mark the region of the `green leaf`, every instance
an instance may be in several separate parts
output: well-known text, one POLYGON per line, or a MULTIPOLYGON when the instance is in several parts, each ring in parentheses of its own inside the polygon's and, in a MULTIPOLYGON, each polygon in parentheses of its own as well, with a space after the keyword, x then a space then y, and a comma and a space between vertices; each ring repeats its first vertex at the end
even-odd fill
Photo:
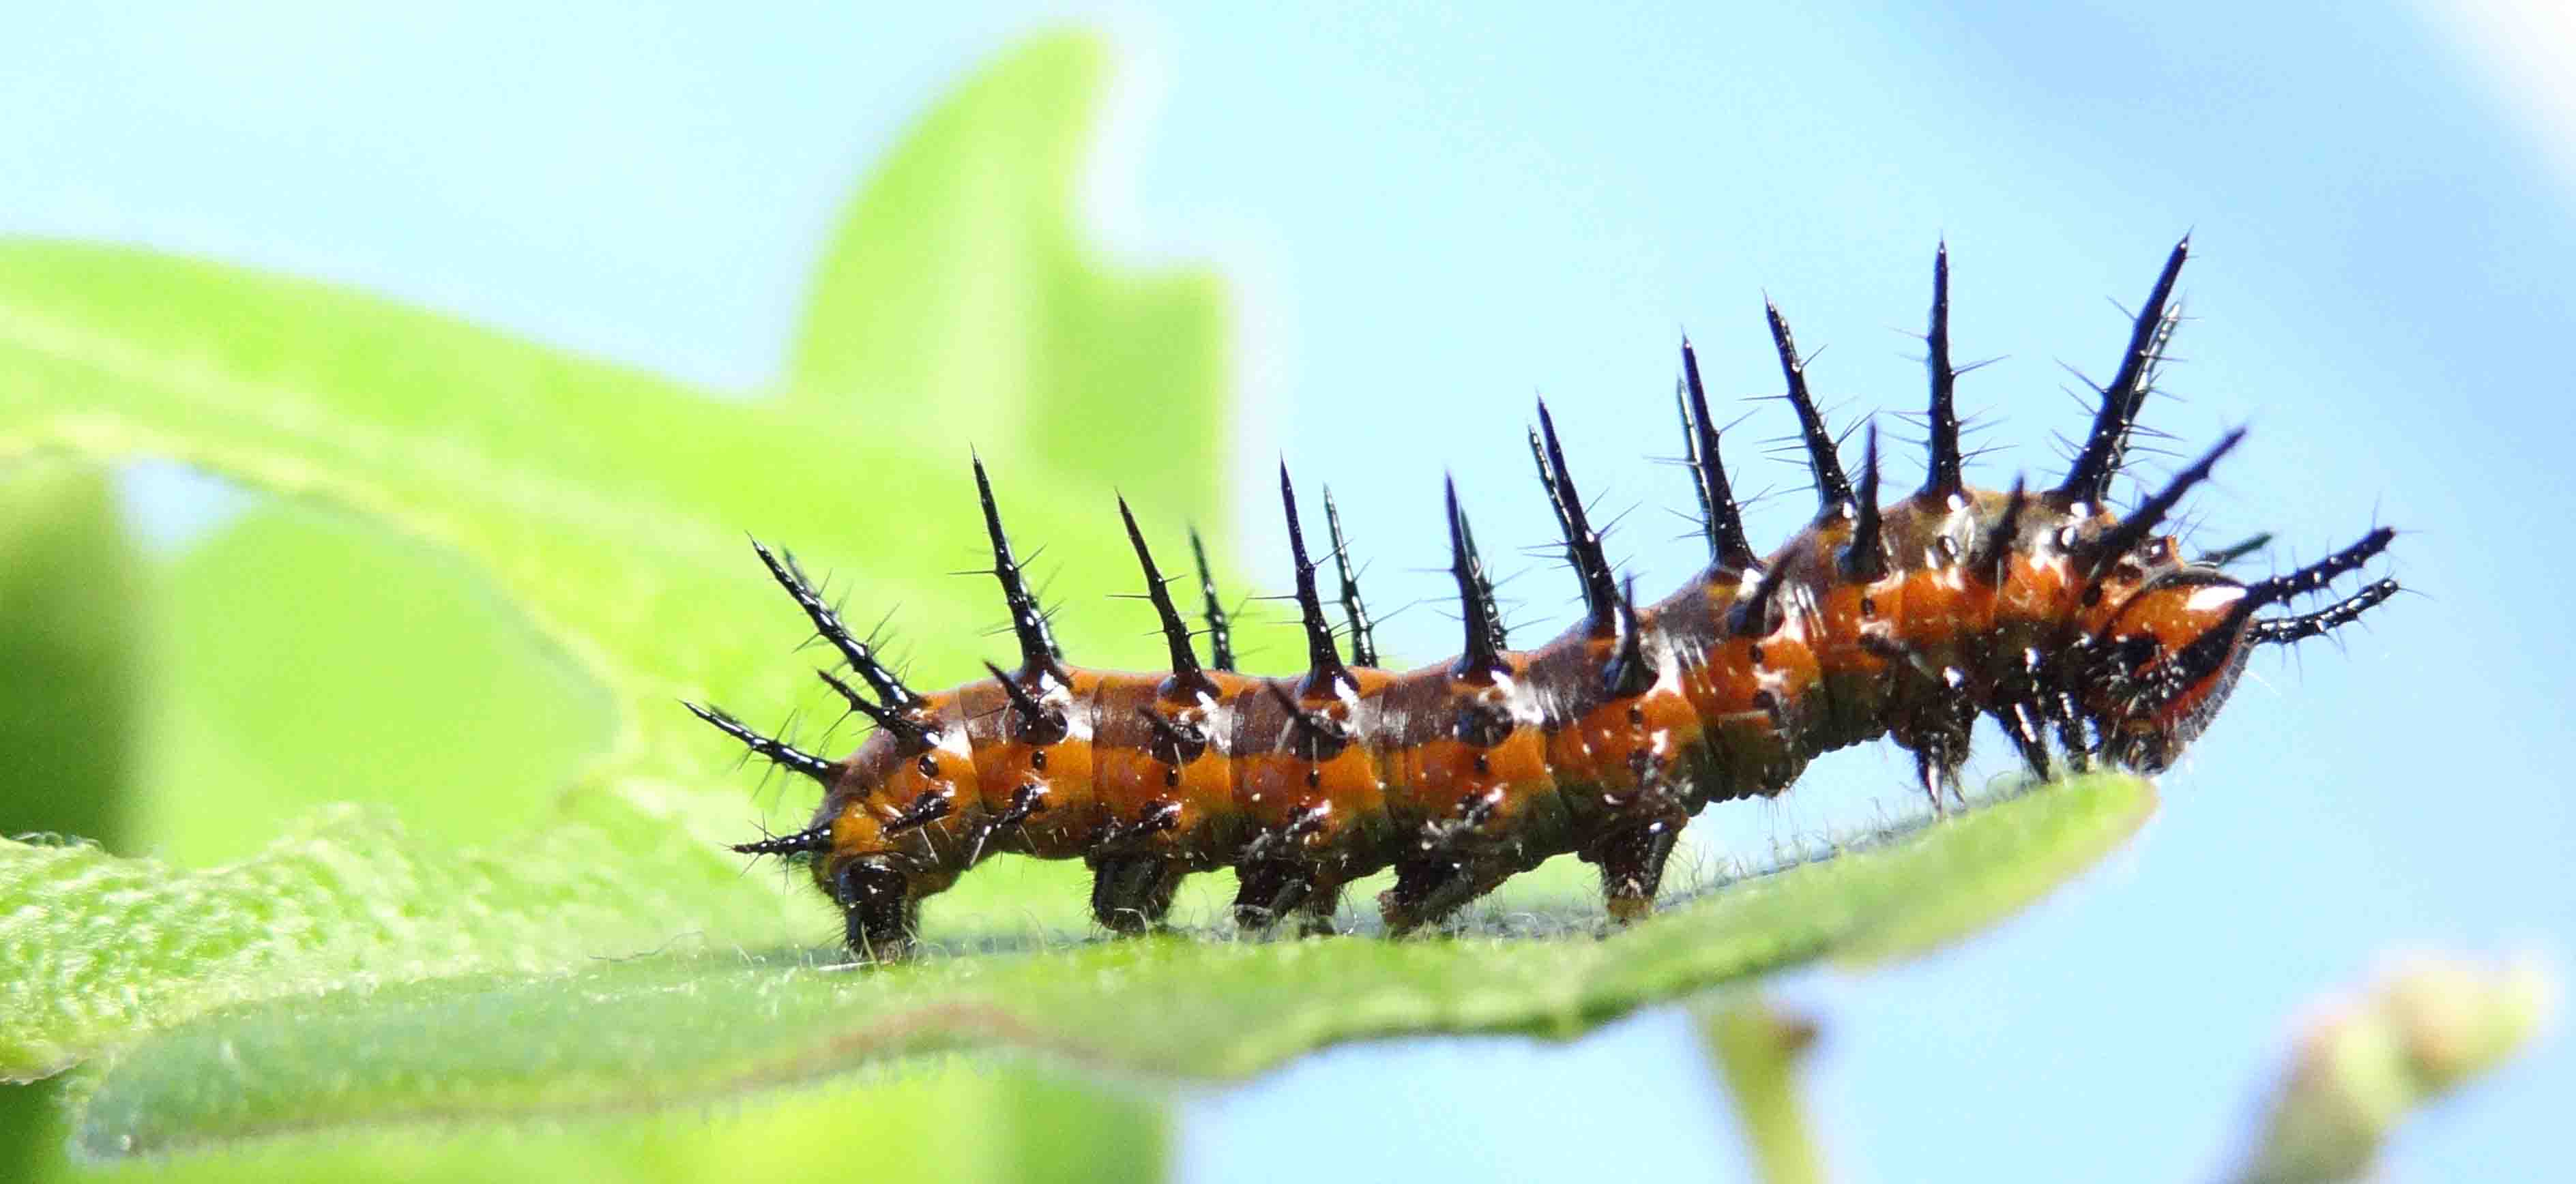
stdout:
POLYGON ((1701 1008, 1698 1020, 1704 1046, 1734 1102, 1737 1125, 1759 1176, 1767 1184, 1820 1184, 1828 1177, 1799 1093, 1801 1063, 1817 1039, 1814 1022, 1781 1013, 1759 999, 1747 997, 1701 1008))
POLYGON ((1485 935, 1401 942, 1348 937, 1274 943, 1227 941, 1207 933, 1122 941, 1038 937, 1035 950, 974 952, 872 971, 818 963, 794 954, 649 957, 549 975, 502 975, 341 992, 232 1008, 151 1038, 119 1057, 101 1079, 77 1137, 89 1155, 157 1153, 275 1132, 428 1117, 494 1117, 650 1106, 797 1081, 934 1054, 1002 1048, 1148 1075, 1244 1076, 1323 1044, 1409 1032, 1517 1032, 1565 1039, 1656 1001, 1852 949, 1887 950, 1890 934, 1923 935, 1927 919, 1992 921, 2031 898, 2030 866, 2073 870, 2131 834, 2153 810, 2153 789, 2134 777, 2095 774, 1880 839, 1877 845, 1711 889, 1647 923, 1601 940, 1592 934, 1597 905, 1565 903, 1552 915, 1490 918, 1485 935))
POLYGON ((143 843, 176 865, 202 866, 255 854, 286 826, 332 803, 358 797, 381 805, 402 823, 408 846, 448 847, 544 820, 557 793, 610 738, 608 696, 447 556, 368 528, 363 521, 314 505, 286 502, 254 509, 169 563, 163 575, 165 634, 160 650, 158 781, 188 790, 149 796, 139 829, 143 843), (309 582, 280 574, 329 575, 309 582))
POLYGON ((66 1166, 59 1179, 91 1181, 122 1171, 161 1184, 320 1184, 383 1179, 504 1183, 523 1180, 704 1181, 750 1182, 850 1177, 874 1184, 963 1181, 1130 1184, 1162 1179, 1170 1152, 1169 1124, 1157 1095, 1044 1065, 951 1059, 900 1066, 765 1096, 757 1106, 718 1105, 558 1121, 447 1123, 399 1129, 303 1133, 230 1148, 223 1155, 66 1166))
POLYGON ((122 838, 127 828, 137 729, 134 687, 140 676, 141 562, 116 510, 107 475, 101 468, 49 462, 0 467, 0 787, 0 836, 42 831, 106 841, 122 838))
POLYGON ((2232 1178, 2247 1184, 2321 1184, 2371 1176, 2381 1146, 2405 1117, 2486 1074, 2535 1040, 2557 1005, 2563 988, 2535 958, 2492 967, 2454 958, 2417 956, 2353 995, 2313 1009, 2302 1023, 2293 1055, 2270 1102, 2251 1152, 2232 1178))
POLYGON ((1075 233, 1076 184, 1103 89, 1105 52, 1086 38, 1040 40, 959 91, 884 163, 884 174, 852 205, 817 277, 786 380, 799 408, 858 398, 871 409, 866 430, 935 456, 954 457, 971 441, 1000 465, 1037 464, 1054 471, 1114 478, 1132 500, 1167 507, 1215 506, 1226 436, 1220 403, 1206 396, 1227 384, 1226 321, 1221 283, 1205 270, 1142 277, 1105 271, 1075 233))

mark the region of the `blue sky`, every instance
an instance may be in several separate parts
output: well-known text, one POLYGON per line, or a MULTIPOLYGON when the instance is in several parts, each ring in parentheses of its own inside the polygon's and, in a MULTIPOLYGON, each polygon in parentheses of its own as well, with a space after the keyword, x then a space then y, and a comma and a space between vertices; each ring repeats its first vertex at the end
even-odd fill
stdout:
MULTIPOLYGON (((814 254, 855 177, 945 83, 1022 31, 1071 19, 1107 28, 1126 64, 1088 215, 1104 244, 1128 260, 1213 259, 1234 283, 1242 314, 1243 456, 1285 455, 1351 507, 1381 606, 1437 597, 1437 480, 1450 469, 1497 548, 1541 540, 1519 435, 1532 395, 1550 397, 1586 486, 1629 515, 1615 549, 1658 595, 1695 563, 1681 523, 1667 398, 1684 328, 1722 396, 1773 393, 1759 300, 1781 302, 1840 417, 1915 407, 1932 245, 1951 243, 1958 353, 2002 359, 1962 385, 1996 449, 1971 474, 1988 485, 2057 467, 2051 436, 2081 429, 2061 362, 2100 376, 2171 240, 2196 235, 2181 364, 2148 419, 2190 452, 2235 423, 2254 430, 2197 506, 2209 542, 2275 530, 2283 562, 2318 556, 2382 520, 2405 528, 2390 569, 2416 591, 2335 645, 2264 656, 2134 845, 2077 885, 1972 946, 1867 978, 1803 975, 1781 993, 1826 1026, 1811 1100, 1846 1179, 2189 1178, 2225 1158, 2304 1004, 2405 947, 2566 951, 2576 914, 2563 716, 2576 630, 2556 594, 2570 544, 2568 338, 2576 228, 2546 137, 2437 15, 2383 4, 1996 5, 1972 14, 1852 3, 1714 13, 1705 6, 1250 13, 969 3, 893 8, 458 4, 378 12, 299 4, 42 12, 0 48, 0 229, 136 241, 339 279, 654 368, 755 392, 775 366, 814 254)), ((1737 1156, 1680 1021, 1649 1015, 1567 1048, 1482 1040, 1339 1050, 1188 1107, 1182 1163, 1197 1180, 1306 1177, 1320 1140, 1388 1175, 1705 1177, 1737 1156)), ((2393 1165, 2408 1177, 2542 1175, 2576 1072, 2563 1039, 2405 1131, 2393 1165)), ((1790 800, 1702 820, 1715 842, 1755 850, 1903 798, 1904 768, 1883 745, 1821 761, 1790 800)), ((1758 444, 1788 427, 1777 404, 1752 404, 1728 451, 1743 486, 1789 490, 1755 511, 1760 543, 1795 525, 1797 473, 1758 444)), ((1571 582, 1543 568, 1512 585, 1531 636, 1570 617, 1571 582)), ((1388 648, 1421 657, 1453 646, 1436 603, 1394 617, 1388 648)), ((1241 511, 1255 557, 1276 534, 1268 502, 1250 488, 1241 511)))

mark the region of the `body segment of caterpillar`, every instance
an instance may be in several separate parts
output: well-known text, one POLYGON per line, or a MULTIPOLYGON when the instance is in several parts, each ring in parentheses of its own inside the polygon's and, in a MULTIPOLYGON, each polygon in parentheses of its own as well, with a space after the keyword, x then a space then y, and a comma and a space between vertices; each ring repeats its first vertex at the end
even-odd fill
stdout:
POLYGON ((1237 674, 1202 553, 1213 659, 1203 664, 1133 516, 1119 506, 1171 652, 1168 673, 1101 672, 1067 665, 1022 577, 980 460, 974 469, 1020 654, 1019 667, 939 693, 910 690, 846 627, 789 558, 759 546, 759 556, 866 687, 818 672, 877 728, 853 755, 831 761, 754 732, 718 709, 690 708, 758 753, 826 786, 810 827, 736 848, 810 862, 816 884, 844 910, 849 947, 864 960, 900 959, 911 949, 920 904, 982 859, 1007 852, 1090 864, 1093 916, 1111 931, 1136 932, 1161 923, 1183 875, 1230 866, 1238 872, 1237 925, 1325 930, 1348 882, 1392 866, 1396 882, 1378 901, 1393 933, 1435 924, 1510 876, 1566 852, 1598 865, 1613 919, 1648 913, 1676 836, 1707 802, 1782 793, 1814 755, 1888 735, 1910 750, 1936 811, 1952 793, 1978 716, 1993 718, 2035 773, 2097 760, 2149 772, 2164 769, 2216 714, 2255 644, 2293 642, 2349 622, 2396 591, 2386 579, 2316 613, 2260 618, 2254 614, 2358 569, 2392 541, 2387 529, 2293 574, 2246 584, 2155 529, 2243 434, 2232 433, 2126 516, 2103 504, 2177 318, 2171 295, 2189 243, 2168 258, 2070 473, 2052 489, 1975 490, 1963 482, 1947 340, 1946 253, 1935 269, 1928 478, 1913 495, 1881 507, 1875 430, 1857 486, 1845 474, 1777 309, 1768 316, 1820 500, 1813 522, 1767 557, 1747 545, 1689 343, 1678 401, 1711 551, 1710 567, 1661 602, 1641 606, 1604 557, 1543 404, 1530 442, 1585 595, 1586 619, 1538 650, 1507 650, 1495 601, 1453 486, 1446 507, 1465 641, 1460 656, 1404 673, 1378 669, 1330 500, 1326 501, 1356 663, 1343 661, 1301 533, 1293 485, 1280 474, 1310 659, 1301 676, 1237 674))

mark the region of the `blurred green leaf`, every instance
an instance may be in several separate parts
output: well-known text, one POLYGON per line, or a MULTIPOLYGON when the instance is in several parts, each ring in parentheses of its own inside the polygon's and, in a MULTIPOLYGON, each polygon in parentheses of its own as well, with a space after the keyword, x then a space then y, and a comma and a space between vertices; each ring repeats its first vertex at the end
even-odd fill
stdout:
POLYGON ((163 1152, 267 1133, 387 1120, 525 1115, 648 1106, 797 1081, 933 1053, 1010 1048, 1151 1075, 1240 1076, 1326 1043, 1417 1032, 1519 1032, 1565 1039, 1658 1000, 1855 948, 1883 949, 1886 933, 1921 934, 1925 916, 1996 918, 2030 898, 2024 866, 2075 868, 2132 832, 2153 810, 2153 790, 2136 778, 2099 774, 2032 792, 1835 857, 1716 887, 1640 927, 1598 939, 1586 905, 1485 923, 1512 935, 1397 941, 1338 938, 1270 943, 1223 940, 1214 934, 1082 943, 1040 933, 1023 952, 989 949, 873 971, 737 952, 643 958, 550 975, 459 978, 248 1004, 152 1037, 116 1058, 91 1100, 77 1139, 92 1156, 163 1152))
POLYGON ((445 847, 540 821, 583 762, 608 742, 607 696, 452 561, 321 507, 291 502, 255 509, 169 564, 163 580, 169 624, 159 664, 168 679, 156 781, 188 789, 149 797, 139 833, 144 844, 175 863, 200 866, 257 852, 288 822, 338 800, 381 802, 403 822, 409 844, 445 847), (308 584, 298 577, 323 571, 330 578, 308 584))
POLYGON ((1217 519, 1213 494, 1224 459, 1223 403, 1209 396, 1228 385, 1223 286, 1205 269, 1143 276, 1106 270, 1074 230, 1081 165, 1104 94, 1105 53, 1089 40, 1061 39, 1041 44, 962 88, 881 164, 882 174, 853 204, 817 276, 785 378, 796 408, 864 402, 869 435, 945 461, 973 442, 1004 473, 1026 462, 1038 471, 1114 479, 1131 500, 1217 519))
POLYGON ((130 816, 126 792, 134 771, 142 629, 140 558, 120 519, 106 472, 95 466, 41 461, 13 466, 0 463, 0 787, 0 837, 38 831, 103 840, 121 838, 130 816))
POLYGON ((233 1148, 223 1155, 167 1160, 138 1157, 84 1164, 63 1175, 86 1182, 132 1180, 159 1184, 334 1184, 356 1180, 440 1181, 449 1184, 512 1184, 528 1180, 594 1180, 644 1184, 858 1178, 873 1184, 986 1181, 1002 1184, 1136 1184, 1162 1178, 1170 1152, 1169 1125, 1156 1095, 1038 1063, 937 1058, 765 1095, 755 1107, 729 1104, 565 1120, 436 1124, 402 1129, 296 1133, 233 1148))
POLYGON ((2320 1184, 2370 1176, 2383 1143, 2405 1117, 2490 1071, 2534 1040, 2557 1003, 2561 988, 2550 973, 2532 960, 2495 968, 2457 959, 2417 957, 2355 994, 2320 1008, 2303 1022, 2293 1056, 2274 1094, 2252 1151, 2233 1178, 2246 1184, 2320 1184))
POLYGON ((1813 1022, 1781 1013, 1758 998, 1748 996, 1700 1008, 1698 1018, 1702 1041, 1734 1103, 1739 1132, 1764 1184, 1820 1184, 1828 1177, 1799 1092, 1800 1068, 1818 1033, 1813 1022))

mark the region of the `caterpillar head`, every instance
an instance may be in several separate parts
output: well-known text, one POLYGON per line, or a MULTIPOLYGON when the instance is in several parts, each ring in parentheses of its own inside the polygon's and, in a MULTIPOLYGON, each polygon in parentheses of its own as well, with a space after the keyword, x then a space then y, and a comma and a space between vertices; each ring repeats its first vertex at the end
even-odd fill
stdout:
POLYGON ((2089 641, 2092 666, 2084 678, 2084 705, 2101 732, 2104 756, 2150 774, 2166 769, 2205 728, 2227 699, 2256 644, 2292 644, 2347 624, 2397 592, 2396 581, 2382 579, 2329 606, 2306 614, 2257 618, 2259 608, 2325 589, 2334 579, 2357 570, 2389 545, 2396 532, 2383 526, 2344 550, 2288 574, 2248 583, 2227 575, 2212 562, 2181 562, 2168 538, 2149 543, 2115 570, 2136 580, 2089 641))
POLYGON ((2148 774, 2163 771, 2206 728, 2230 695, 2252 650, 2248 638, 2253 626, 2245 584, 2211 567, 2178 564, 2150 578, 2124 600, 2093 639, 2096 668, 2087 681, 2086 707, 2101 733, 2105 757, 2148 774))

